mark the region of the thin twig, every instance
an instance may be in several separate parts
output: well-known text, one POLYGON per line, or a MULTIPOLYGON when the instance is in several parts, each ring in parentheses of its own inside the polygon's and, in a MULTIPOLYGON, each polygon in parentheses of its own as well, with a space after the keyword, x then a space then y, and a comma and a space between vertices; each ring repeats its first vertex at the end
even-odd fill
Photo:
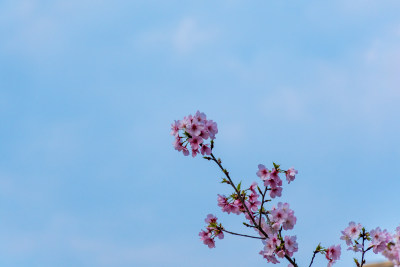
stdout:
POLYGON ((264 202, 264 198, 266 194, 268 187, 266 186, 263 195, 262 193, 262 198, 260 210, 259 219, 259 225, 261 228, 261 221, 263 206, 264 202))
POLYGON ((239 236, 252 238, 257 239, 261 239, 263 240, 267 238, 265 238, 259 237, 247 235, 237 233, 231 232, 227 230, 223 229, 221 229, 222 231, 230 234, 239 236))
POLYGON ((316 250, 313 252, 313 254, 309 267, 311 267, 313 263, 314 259, 316 255, 316 254, 320 251, 316 250))
MULTIPOLYGON (((249 216, 254 225, 258 228, 260 228, 255 221, 246 204, 238 189, 237 189, 229 175, 229 172, 225 169, 224 169, 222 165, 215 157, 211 152, 211 154, 212 160, 217 163, 217 164, 228 179, 230 183, 230 184, 234 189, 238 196, 238 197, 249 216)), ((259 230, 267 237, 268 235, 263 231, 265 230, 261 229, 259 230)))

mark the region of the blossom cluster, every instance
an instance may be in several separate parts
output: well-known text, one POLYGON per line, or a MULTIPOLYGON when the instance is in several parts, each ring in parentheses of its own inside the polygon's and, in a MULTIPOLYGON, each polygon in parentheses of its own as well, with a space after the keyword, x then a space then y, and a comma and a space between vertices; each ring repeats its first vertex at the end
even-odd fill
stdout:
POLYGON ((190 115, 185 117, 181 120, 175 120, 171 127, 171 133, 175 138, 173 145, 175 149, 187 156, 191 153, 194 158, 199 152, 203 155, 210 155, 211 153, 212 147, 204 142, 208 139, 214 140, 216 135, 218 131, 217 123, 211 120, 207 120, 206 115, 198 110, 194 116, 190 115), (190 148, 187 147, 190 143, 190 148))
POLYGON ((282 236, 282 229, 287 230, 293 229, 297 219, 294 215, 294 211, 290 209, 288 203, 283 203, 279 202, 276 207, 274 206, 271 210, 267 212, 267 219, 261 218, 261 225, 263 232, 256 230, 260 236, 267 238, 263 241, 264 247, 260 252, 260 254, 269 262, 274 263, 279 263, 277 258, 282 258, 286 255, 292 257, 294 253, 298 251, 297 236, 282 236), (264 233, 268 235, 266 237, 264 233))
POLYGON ((380 253, 393 263, 396 267, 400 267, 400 226, 396 228, 396 232, 392 235, 386 229, 382 230, 378 227, 368 232, 366 230, 360 223, 350 222, 348 227, 341 231, 342 234, 341 239, 345 241, 348 247, 348 250, 351 250, 355 252, 360 252, 364 253, 372 249, 375 254, 379 254, 380 253), (367 245, 365 241, 371 241, 367 245))
POLYGON ((273 198, 280 197, 282 192, 282 180, 279 175, 283 172, 286 176, 287 183, 293 182, 298 171, 293 168, 293 167, 285 171, 280 169, 280 165, 274 164, 274 169, 268 170, 264 165, 259 164, 256 174, 264 183, 264 193, 255 181, 247 190, 240 190, 240 183, 237 192, 232 194, 228 198, 224 195, 218 195, 218 205, 224 212, 238 214, 244 213, 249 223, 255 230, 263 240, 264 249, 259 252, 269 263, 279 263, 278 258, 282 258, 286 255, 292 257, 294 253, 298 251, 297 236, 282 235, 282 230, 289 230, 293 229, 296 223, 297 219, 294 214, 288 203, 279 202, 269 210, 266 210, 263 204, 270 201, 273 198), (259 222, 260 229, 254 226, 254 222, 259 222), (240 197, 244 200, 247 210, 243 205, 240 197), (265 198, 268 191, 271 199, 265 198), (239 192, 240 196, 236 193, 239 192))
POLYGON ((211 214, 208 214, 205 220, 205 221, 208 225, 205 230, 201 230, 200 234, 199 232, 200 240, 206 245, 210 248, 214 248, 215 246, 215 237, 219 237, 217 238, 222 239, 224 238, 224 234, 222 230, 223 228, 221 224, 218 225, 217 221, 217 217, 211 214))
POLYGON ((391 240, 388 243, 386 248, 382 251, 382 255, 384 256, 394 264, 394 267, 400 267, 400 225, 398 228, 397 226, 395 233, 391 236, 391 240))
MULTIPOLYGON (((274 164, 275 169, 274 167, 272 170, 268 170, 263 164, 259 164, 258 167, 257 176, 261 178, 264 182, 264 186, 266 187, 270 187, 270 196, 271 198, 280 197, 282 193, 282 181, 279 176, 279 166, 274 164)), ((292 167, 285 171, 284 170, 285 173, 287 182, 289 183, 295 179, 295 175, 299 172, 292 167)))
MULTIPOLYGON (((238 215, 246 211, 238 195, 234 193, 228 197, 224 195, 218 195, 217 201, 219 207, 221 207, 223 212, 227 212, 228 214, 233 213, 238 215)), ((259 186, 254 182, 248 189, 242 192, 241 196, 245 199, 245 203, 249 210, 254 212, 258 210, 262 202, 258 201, 259 195, 255 189, 259 186), (248 190, 252 193, 247 194, 248 190)))

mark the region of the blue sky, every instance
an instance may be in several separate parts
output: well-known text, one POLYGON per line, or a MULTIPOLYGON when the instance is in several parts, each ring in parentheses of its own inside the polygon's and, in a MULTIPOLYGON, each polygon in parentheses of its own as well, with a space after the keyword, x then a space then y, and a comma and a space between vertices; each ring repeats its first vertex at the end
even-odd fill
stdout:
MULTIPOLYGON (((241 231, 242 218, 222 213, 216 205, 217 193, 229 193, 229 189, 218 183, 220 175, 217 167, 201 159, 185 157, 173 150, 169 129, 172 121, 200 109, 219 125, 215 151, 236 180, 249 184, 258 179, 255 175, 259 163, 270 165, 275 161, 287 168, 293 165, 299 170, 298 180, 284 188, 282 200, 290 203, 299 220, 292 234, 297 234, 300 249, 296 257, 301 266, 308 265, 312 251, 319 242, 328 245, 340 243, 340 232, 352 219, 371 229, 380 226, 391 231, 400 224, 399 205, 400 113, 400 2, 363 0, 313 1, 134 1, 74 0, 68 1, 2 0, 0 4, 0 200, 0 266, 267 266, 258 254, 262 242, 227 236, 211 251, 197 239, 207 213, 215 213, 227 229, 241 231)), ((350 266, 353 254, 344 250, 338 267, 350 266)), ((320 257, 315 266, 325 266, 325 261, 320 257)), ((369 255, 370 260, 382 260, 379 256, 369 255)))

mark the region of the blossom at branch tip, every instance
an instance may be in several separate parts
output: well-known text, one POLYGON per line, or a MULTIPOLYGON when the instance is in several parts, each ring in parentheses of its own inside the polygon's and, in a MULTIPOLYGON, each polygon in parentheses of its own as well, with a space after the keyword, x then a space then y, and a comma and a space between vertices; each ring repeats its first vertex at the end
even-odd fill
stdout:
POLYGON ((207 224, 216 223, 217 221, 217 217, 213 216, 215 215, 210 214, 209 213, 205 219, 205 221, 207 224))
POLYGON ((264 181, 268 179, 270 175, 270 171, 262 164, 259 164, 258 167, 259 170, 256 173, 256 175, 262 179, 264 181))
POLYGON ((288 183, 290 184, 290 182, 295 180, 295 177, 298 173, 298 171, 293 168, 295 167, 293 167, 289 168, 286 172, 286 178, 288 183))
MULTIPOLYGON (((346 227, 342 232, 341 230, 342 235, 340 238, 340 239, 345 241, 348 246, 352 246, 353 244, 353 240, 354 240, 358 238, 360 234, 362 229, 362 225, 358 223, 357 225, 355 222, 350 222, 348 227, 346 227)), ((353 246, 351 249, 354 250, 353 246)))
POLYGON ((326 249, 325 255, 327 260, 328 260, 328 265, 326 266, 331 267, 338 259, 339 261, 341 253, 341 249, 340 245, 334 245, 326 249))
POLYGON ((205 221, 208 225, 205 230, 201 230, 199 234, 200 238, 203 242, 206 245, 210 248, 214 248, 215 246, 215 237, 219 237, 218 238, 223 240, 224 236, 222 229, 223 229, 221 225, 218 226, 217 219, 217 217, 209 213, 205 219, 205 221))
POLYGON ((207 120, 207 118, 205 114, 201 112, 197 111, 194 116, 190 115, 186 116, 181 120, 176 120, 172 123, 171 128, 171 134, 176 138, 173 144, 175 149, 182 153, 186 156, 191 153, 193 157, 200 153, 203 155, 210 155, 212 147, 211 148, 209 144, 205 144, 205 141, 209 139, 215 139, 215 136, 218 132, 218 128, 216 123, 211 120, 207 120), (187 147, 190 145, 190 148, 187 147))

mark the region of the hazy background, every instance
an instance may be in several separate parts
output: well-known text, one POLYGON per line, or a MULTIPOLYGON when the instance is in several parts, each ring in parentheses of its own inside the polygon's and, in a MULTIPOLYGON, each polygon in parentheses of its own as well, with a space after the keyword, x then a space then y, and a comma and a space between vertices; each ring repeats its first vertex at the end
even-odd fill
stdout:
MULTIPOLYGON (((169 127, 173 120, 201 110, 219 125, 215 151, 236 180, 242 179, 247 186, 258 179, 255 175, 259 162, 271 167, 273 160, 285 168, 294 166, 300 171, 296 182, 284 187, 282 201, 289 202, 299 220, 291 234, 298 235, 299 249, 296 257, 301 266, 308 266, 313 250, 320 241, 323 245, 342 244, 342 259, 336 267, 352 267, 352 252, 345 251, 345 244, 339 240, 341 230, 352 220, 363 223, 368 229, 380 226, 392 232, 400 222, 399 204, 400 114, 400 1, 341 0, 335 1, 202 1, 2 0, 0 8, 0 266, 184 266, 267 266, 258 253, 263 246, 260 241, 228 236, 223 240, 217 240, 216 249, 210 250, 199 241, 198 234, 208 213, 215 213, 228 230, 241 231, 241 216, 223 214, 216 205, 217 192, 227 194, 230 190, 218 182, 221 175, 217 167, 202 159, 185 157, 173 150, 169 127)), ((319 255, 315 266, 326 266, 326 261, 319 255)), ((375 260, 384 259, 371 253, 366 259, 375 260)))

